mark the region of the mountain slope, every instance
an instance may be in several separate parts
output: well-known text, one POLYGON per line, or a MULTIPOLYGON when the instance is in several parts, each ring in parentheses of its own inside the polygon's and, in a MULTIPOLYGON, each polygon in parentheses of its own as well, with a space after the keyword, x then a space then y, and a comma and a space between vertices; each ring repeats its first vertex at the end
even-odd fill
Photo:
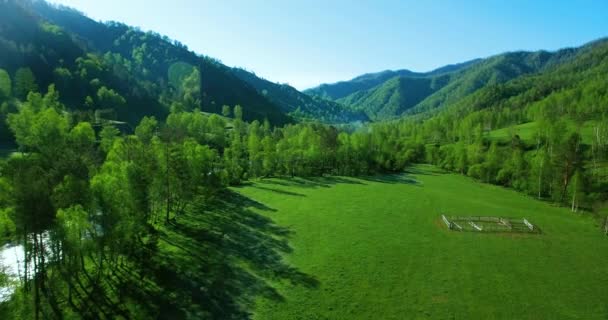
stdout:
POLYGON ((535 52, 512 52, 456 65, 444 67, 428 73, 416 73, 408 71, 386 71, 381 73, 364 75, 349 82, 344 82, 331 85, 325 85, 306 91, 309 93, 337 97, 351 89, 372 87, 359 90, 335 100, 348 107, 365 112, 369 117, 375 120, 383 120, 398 117, 404 114, 411 114, 424 112, 443 107, 456 102, 479 89, 489 86, 500 84, 524 75, 537 73, 570 60, 576 53, 578 49, 566 49, 554 52, 541 51, 535 52))
POLYGON ((274 83, 259 77, 252 73, 239 68, 233 68, 232 71, 237 77, 253 86, 258 92, 280 107, 285 112, 293 115, 297 118, 314 119, 332 123, 342 123, 358 121, 365 121, 369 120, 364 112, 351 110, 336 102, 314 96, 310 96, 300 92, 288 85, 274 83))
POLYGON ((357 92, 371 89, 393 78, 398 77, 418 78, 436 76, 460 70, 478 62, 480 60, 472 60, 463 63, 445 66, 426 73, 420 73, 407 70, 396 70, 398 71, 386 70, 381 72, 365 74, 348 81, 344 81, 332 84, 323 84, 315 88, 309 89, 304 91, 305 93, 333 100, 341 99, 357 92))
MULTIPOLYGON (((571 57, 562 63, 549 65, 541 72, 519 77, 504 83, 487 86, 447 106, 445 113, 457 113, 461 117, 493 109, 500 110, 507 108, 514 110, 524 108, 531 111, 521 117, 533 118, 538 112, 545 113, 549 112, 553 118, 559 118, 558 114, 563 114, 563 118, 573 118, 578 122, 598 118, 608 105, 608 80, 605 76, 608 71, 608 39, 601 39, 588 44, 571 52, 571 57), (590 113, 583 116, 573 116, 581 112, 590 113)), ((519 124, 513 122, 508 125, 519 124)))
POLYGON ((540 51, 536 52, 517 52, 507 53, 488 58, 471 67, 452 74, 448 84, 422 101, 417 105, 409 110, 408 113, 417 113, 439 108, 459 100, 481 88, 503 83, 521 76, 536 73, 570 60, 574 57, 577 51, 576 49, 565 49, 555 52, 540 51))
POLYGON ((146 32, 118 23, 98 23, 72 9, 51 5, 43 1, 29 0, 20 1, 8 0, 0 2, 0 56, 0 66, 14 76, 18 68, 30 68, 42 90, 52 83, 56 83, 64 103, 71 109, 88 113, 102 109, 112 109, 118 119, 135 123, 145 115, 164 117, 172 106, 187 109, 199 108, 205 111, 220 113, 223 105, 242 105, 245 120, 268 119, 277 125, 293 121, 279 107, 260 94, 252 86, 235 76, 228 67, 213 59, 197 55, 180 43, 151 32, 146 32), (124 106, 102 105, 95 97, 102 86, 125 98, 124 106), (174 69, 182 72, 171 79, 169 74, 174 69))
POLYGON ((395 115, 401 114, 419 103, 434 92, 445 85, 448 79, 444 76, 435 78, 419 77, 410 77, 398 76, 388 80, 380 86, 367 90, 357 92, 337 101, 354 109, 366 112, 372 119, 384 119, 389 118, 395 115))

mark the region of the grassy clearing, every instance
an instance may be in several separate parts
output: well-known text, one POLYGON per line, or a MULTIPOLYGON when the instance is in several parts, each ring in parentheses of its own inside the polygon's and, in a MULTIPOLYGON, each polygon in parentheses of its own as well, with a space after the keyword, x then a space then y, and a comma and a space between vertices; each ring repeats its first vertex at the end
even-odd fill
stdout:
MULTIPOLYGON (((494 140, 502 142, 506 142, 510 140, 513 134, 517 134, 524 141, 528 143, 534 143, 534 137, 537 131, 538 125, 535 121, 514 126, 503 128, 491 131, 487 134, 490 140, 494 140)), ((594 136, 593 129, 594 121, 588 121, 583 124, 580 133, 584 144, 591 144, 594 136)), ((571 130, 576 130, 576 123, 570 123, 571 130)))
POLYGON ((487 134, 489 139, 494 140, 505 142, 510 140, 513 134, 517 134, 523 140, 527 142, 532 141, 537 130, 537 126, 538 126, 536 122, 531 122, 510 127, 503 128, 491 131, 487 134))
POLYGON ((255 310, 255 319, 570 319, 605 319, 608 314, 608 306, 605 302, 608 292, 608 241, 595 221, 499 187, 480 184, 461 176, 441 173, 422 165, 411 174, 363 179, 342 178, 267 180, 237 189, 239 193, 262 204, 264 209, 249 209, 273 220, 278 225, 291 231, 289 243, 294 251, 284 253, 285 261, 319 283, 315 286, 306 286, 279 279, 271 283, 281 299, 258 298, 255 310), (528 218, 543 229, 542 235, 502 235, 449 231, 439 218, 441 213, 456 215, 480 215, 528 218))

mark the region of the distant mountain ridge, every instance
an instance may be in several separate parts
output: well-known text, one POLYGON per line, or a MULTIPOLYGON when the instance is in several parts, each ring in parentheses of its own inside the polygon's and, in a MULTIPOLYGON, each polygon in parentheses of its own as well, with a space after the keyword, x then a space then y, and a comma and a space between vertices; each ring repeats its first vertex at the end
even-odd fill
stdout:
POLYGON ((309 95, 326 97, 355 110, 364 112, 373 120, 383 120, 395 118, 405 115, 430 111, 453 103, 482 88, 506 82, 521 76, 541 72, 549 68, 559 65, 572 59, 581 48, 572 48, 564 49, 553 52, 544 51, 528 52, 522 51, 505 53, 482 59, 473 60, 459 64, 445 66, 426 73, 418 73, 407 70, 387 71, 362 75, 351 80, 330 84, 326 84, 304 91, 309 95))
POLYGON ((318 96, 329 99, 335 100, 343 98, 358 91, 370 89, 392 78, 399 76, 418 78, 433 76, 456 71, 480 61, 482 59, 476 59, 462 63, 449 65, 438 68, 428 72, 416 72, 405 69, 399 70, 387 70, 379 72, 363 74, 348 81, 343 81, 332 84, 322 84, 314 88, 304 90, 304 93, 318 96))

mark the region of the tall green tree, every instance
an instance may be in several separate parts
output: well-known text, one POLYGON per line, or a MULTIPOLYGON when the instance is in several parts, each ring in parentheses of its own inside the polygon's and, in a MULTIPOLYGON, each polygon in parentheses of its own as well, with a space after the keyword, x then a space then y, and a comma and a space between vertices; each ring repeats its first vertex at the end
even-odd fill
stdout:
POLYGON ((14 78, 14 86, 13 88, 15 97, 16 97, 24 101, 30 92, 38 92, 38 85, 36 81, 36 77, 30 68, 19 68, 16 72, 14 78))
POLYGON ((0 69, 0 103, 7 99, 11 96, 12 92, 12 84, 10 76, 6 70, 2 69, 0 69))

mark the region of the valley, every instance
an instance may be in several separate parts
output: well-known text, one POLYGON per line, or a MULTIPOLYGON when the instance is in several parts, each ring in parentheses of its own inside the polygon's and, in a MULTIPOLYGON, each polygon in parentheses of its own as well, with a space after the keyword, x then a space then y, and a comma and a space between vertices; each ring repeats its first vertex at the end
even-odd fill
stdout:
POLYGON ((288 1, 270 4, 239 0, 232 4, 186 0, 177 3, 64 0, 0 0, 0 319, 606 319, 608 288, 608 78, 608 26, 600 13, 608 11, 605 2, 563 3, 524 2, 500 9, 505 4, 387 1, 348 4, 288 1))

